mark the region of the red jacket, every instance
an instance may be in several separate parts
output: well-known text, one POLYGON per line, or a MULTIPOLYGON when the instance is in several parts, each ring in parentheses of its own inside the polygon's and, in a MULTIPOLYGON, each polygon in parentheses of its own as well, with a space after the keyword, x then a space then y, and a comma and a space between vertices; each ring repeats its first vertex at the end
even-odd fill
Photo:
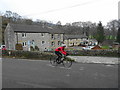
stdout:
POLYGON ((55 51, 59 51, 63 54, 66 55, 68 53, 65 51, 64 50, 65 47, 59 47, 55 49, 55 51))

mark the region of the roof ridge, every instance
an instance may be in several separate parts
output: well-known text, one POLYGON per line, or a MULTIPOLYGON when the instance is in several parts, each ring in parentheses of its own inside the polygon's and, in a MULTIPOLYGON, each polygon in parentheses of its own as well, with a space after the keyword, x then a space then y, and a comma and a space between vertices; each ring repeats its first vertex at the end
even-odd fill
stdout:
POLYGON ((51 33, 63 33, 62 30, 58 30, 51 27, 45 27, 47 26, 44 27, 39 25, 35 25, 31 24, 33 25, 23 24, 19 24, 9 23, 9 24, 13 29, 15 32, 34 32, 38 33, 42 32, 51 33))

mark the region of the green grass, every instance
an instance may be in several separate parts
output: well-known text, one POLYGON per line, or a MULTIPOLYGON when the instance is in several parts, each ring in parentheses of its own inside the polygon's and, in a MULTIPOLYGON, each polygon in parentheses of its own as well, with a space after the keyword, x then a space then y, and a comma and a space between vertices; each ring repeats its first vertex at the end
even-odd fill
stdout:
POLYGON ((102 46, 102 49, 110 49, 109 46, 102 46))

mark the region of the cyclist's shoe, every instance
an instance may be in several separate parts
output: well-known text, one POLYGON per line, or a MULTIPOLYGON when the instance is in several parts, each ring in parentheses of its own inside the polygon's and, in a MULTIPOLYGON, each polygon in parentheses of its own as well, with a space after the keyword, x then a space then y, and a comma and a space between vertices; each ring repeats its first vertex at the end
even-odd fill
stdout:
POLYGON ((60 62, 62 61, 57 61, 58 64, 62 63, 60 62))
POLYGON ((56 60, 56 61, 59 65, 61 63, 60 60, 56 60))
POLYGON ((61 58, 61 61, 65 60, 63 59, 65 58, 61 58))
POLYGON ((61 63, 63 63, 63 60, 61 60, 61 63))

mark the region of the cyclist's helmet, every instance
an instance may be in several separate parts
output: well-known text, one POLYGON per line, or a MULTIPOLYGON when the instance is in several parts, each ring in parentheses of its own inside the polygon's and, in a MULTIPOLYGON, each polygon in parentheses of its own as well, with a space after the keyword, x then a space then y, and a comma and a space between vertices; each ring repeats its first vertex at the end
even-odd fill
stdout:
POLYGON ((65 47, 66 47, 66 44, 63 44, 60 46, 65 47))

